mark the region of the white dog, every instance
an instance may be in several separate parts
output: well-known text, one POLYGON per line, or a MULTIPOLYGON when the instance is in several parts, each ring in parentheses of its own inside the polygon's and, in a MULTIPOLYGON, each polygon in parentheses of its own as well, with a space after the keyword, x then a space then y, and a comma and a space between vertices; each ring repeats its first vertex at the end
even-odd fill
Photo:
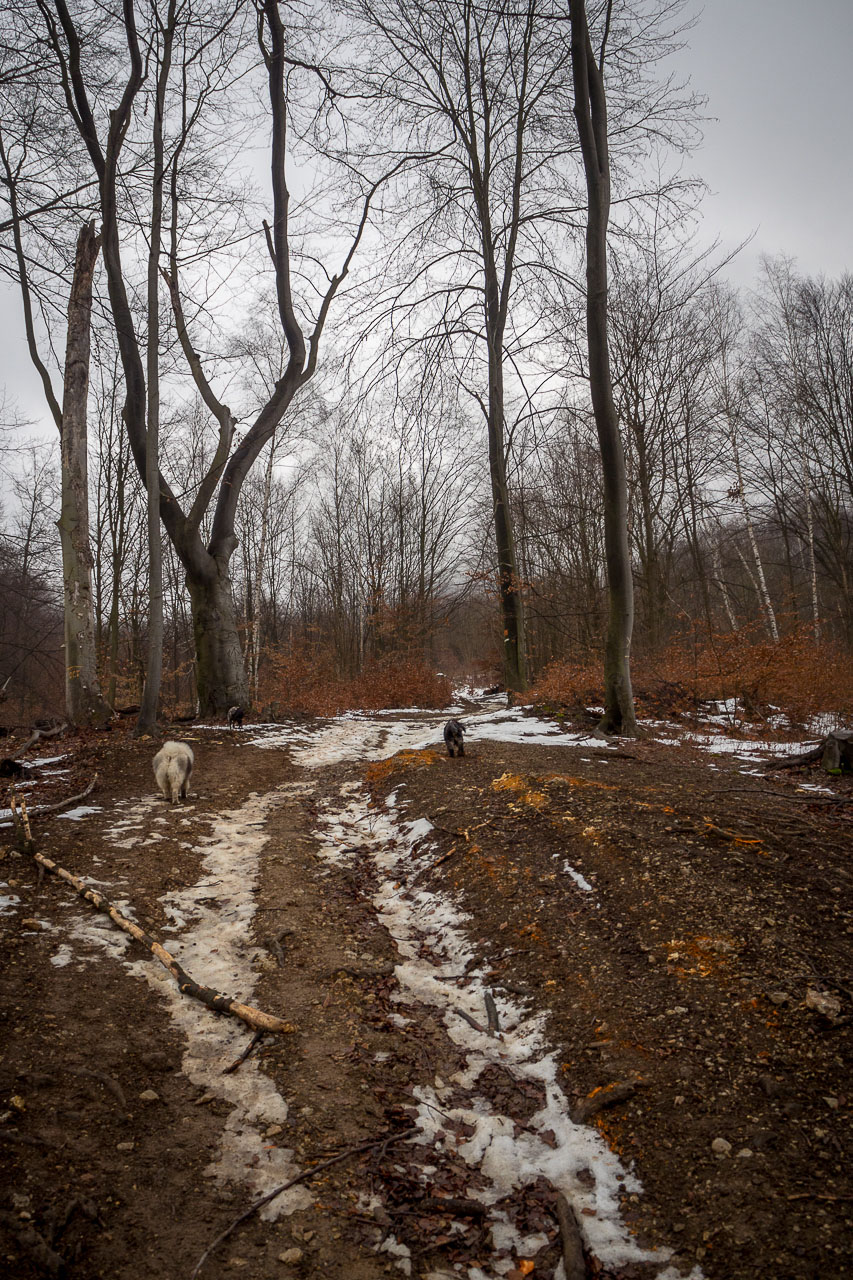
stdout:
POLYGON ((190 747, 185 743, 168 740, 154 758, 153 769, 157 783, 163 795, 173 803, 186 798, 190 778, 193 770, 194 756, 190 747))

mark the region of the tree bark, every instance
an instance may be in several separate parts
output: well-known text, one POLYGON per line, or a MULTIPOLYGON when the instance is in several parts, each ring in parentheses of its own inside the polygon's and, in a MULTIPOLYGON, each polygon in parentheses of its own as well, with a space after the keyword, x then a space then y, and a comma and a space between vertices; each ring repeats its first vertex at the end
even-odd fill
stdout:
POLYGON ((91 330, 92 284, 100 243, 93 224, 82 227, 79 234, 68 310, 63 402, 61 408, 55 396, 49 371, 39 353, 33 314, 29 273, 23 240, 17 178, 0 131, 0 155, 11 212, 11 226, 21 294, 28 351, 41 381, 47 404, 59 432, 61 444, 61 514, 58 523, 62 550, 64 593, 65 669, 66 714, 76 723, 104 723, 111 713, 102 696, 98 677, 92 585, 92 557, 89 537, 87 423, 91 330))
POLYGON ((504 437, 503 335, 494 333, 487 314, 489 362, 488 436, 490 473, 498 570, 505 684, 508 692, 523 692, 527 687, 527 664, 523 601, 506 475, 506 450, 504 437))
POLYGON ((187 574, 186 581, 192 604, 192 616, 197 665, 198 714, 202 716, 218 714, 234 705, 247 706, 249 701, 249 689, 240 641, 229 570, 230 557, 216 562, 215 573, 199 577, 187 574))
POLYGON ((169 0, 166 24, 162 29, 162 47, 158 70, 154 109, 153 136, 153 173, 150 235, 147 268, 147 315, 148 327, 146 360, 147 388, 147 407, 146 472, 148 552, 149 556, 148 632, 146 676, 136 730, 137 736, 156 734, 162 674, 164 633, 162 548, 160 526, 159 455, 160 386, 159 369, 160 322, 159 295, 163 210, 164 160, 163 120, 175 29, 175 0, 169 0))
POLYGON ((58 522, 63 561, 66 713, 75 724, 105 723, 111 712, 102 696, 98 676, 92 593, 92 555, 89 536, 87 442, 87 414, 89 382, 92 284, 100 243, 93 221, 84 225, 79 232, 69 306, 61 426, 61 514, 58 522))
MULTIPOLYGON (((268 75, 272 127, 271 170, 274 216, 268 242, 275 272, 279 318, 288 349, 288 365, 249 429, 232 451, 233 420, 227 406, 215 399, 190 341, 180 304, 174 213, 183 179, 177 168, 186 136, 180 137, 172 158, 172 249, 168 271, 161 272, 170 290, 179 341, 203 400, 220 425, 220 440, 210 467, 202 479, 188 514, 160 470, 158 477, 160 518, 185 570, 194 610, 201 610, 194 620, 200 700, 203 711, 223 711, 236 702, 246 703, 248 694, 239 643, 228 566, 237 546, 235 516, 240 491, 248 473, 296 395, 315 372, 322 335, 330 307, 348 272, 366 229, 372 200, 384 182, 404 163, 400 160, 364 191, 360 218, 340 268, 330 276, 326 290, 318 302, 315 322, 307 339, 300 326, 293 300, 289 244, 289 193, 285 177, 288 61, 278 0, 258 0, 257 40, 268 75), (202 521, 214 504, 209 543, 202 539, 202 521), (211 635, 211 628, 222 628, 219 636, 211 635)), ((43 6, 46 38, 56 57, 68 111, 84 142, 99 183, 104 258, 110 303, 125 383, 124 420, 136 468, 147 484, 149 476, 146 372, 123 271, 119 207, 119 160, 146 69, 138 34, 133 0, 119 0, 129 65, 118 105, 110 111, 108 135, 102 146, 83 73, 82 60, 84 45, 66 0, 53 0, 59 27, 53 21, 47 6, 43 6)), ((184 57, 201 57, 201 51, 184 51, 184 57)), ((195 120, 194 109, 188 110, 187 120, 195 120)), ((152 478, 156 459, 150 458, 152 478)))
POLYGON ((575 84, 575 111, 587 183, 588 203, 586 237, 586 310, 590 389, 603 469, 605 552, 608 586, 609 613, 604 660, 605 712, 599 726, 606 733, 636 734, 636 724, 630 671, 630 652, 634 617, 633 585, 627 522, 628 512, 625 458, 612 391, 607 328, 607 231, 610 207, 610 177, 606 101, 602 71, 605 50, 602 45, 601 66, 596 61, 589 37, 585 0, 570 0, 573 69, 575 84))

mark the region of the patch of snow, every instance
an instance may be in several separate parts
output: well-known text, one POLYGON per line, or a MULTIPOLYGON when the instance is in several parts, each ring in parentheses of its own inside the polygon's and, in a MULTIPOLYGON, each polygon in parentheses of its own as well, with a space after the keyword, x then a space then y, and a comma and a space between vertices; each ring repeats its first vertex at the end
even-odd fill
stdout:
POLYGON ((435 829, 432 823, 426 817, 415 821, 405 823, 404 825, 413 843, 422 839, 435 829))
MULTIPOLYGON (((412 824, 399 821, 397 813, 370 810, 367 795, 354 793, 350 785, 337 807, 328 807, 320 816, 320 853, 337 864, 369 856, 380 879, 373 901, 400 954, 395 970, 400 988, 398 1002, 416 1000, 435 1009, 452 1041, 464 1052, 466 1064, 451 1082, 470 1093, 470 1104, 450 1107, 439 1084, 416 1088, 418 1142, 455 1151, 477 1168, 488 1184, 477 1197, 488 1206, 544 1175, 580 1209, 591 1208, 596 1216, 583 1215, 580 1222, 590 1248, 606 1265, 619 1266, 633 1261, 664 1263, 669 1253, 641 1249, 630 1235, 620 1216, 620 1194, 640 1190, 638 1180, 624 1168, 594 1127, 573 1124, 569 1116, 569 1103, 557 1079, 556 1053, 545 1043, 546 1014, 528 1013, 507 996, 494 996, 502 1030, 498 1036, 488 1033, 485 1007, 487 959, 481 969, 472 967, 476 955, 465 930, 467 916, 445 896, 421 889, 399 889, 412 862, 412 824), (520 1080, 534 1081, 545 1089, 545 1104, 517 1137, 513 1119, 494 1111, 491 1102, 476 1089, 481 1072, 496 1063, 520 1080), (472 1126, 472 1135, 457 1147, 449 1120, 472 1126), (594 1184, 588 1188, 578 1175, 585 1169, 593 1170, 594 1184), (480 1025, 479 1031, 459 1015, 464 1013, 480 1025)), ((530 1240, 520 1238, 502 1212, 495 1210, 490 1220, 495 1246, 521 1253, 530 1240)), ((496 1259, 494 1275, 507 1270, 496 1259)), ((485 1280, 488 1273, 474 1269, 485 1280)))
MULTIPOLYGON (((182 1069, 194 1084, 231 1105, 216 1158, 203 1171, 218 1184, 244 1183, 251 1198, 259 1197, 298 1174, 292 1150, 272 1144, 261 1132, 272 1123, 284 1123, 288 1113, 287 1104, 254 1058, 244 1062, 239 1073, 222 1074, 245 1047, 250 1030, 236 1020, 222 1018, 197 1001, 182 995, 170 974, 152 957, 131 962, 123 957, 130 938, 107 919, 87 917, 76 922, 71 937, 110 953, 162 997, 175 1025, 187 1037, 182 1069)), ((270 811, 289 793, 303 790, 288 784, 263 797, 253 793, 240 808, 196 820, 209 822, 209 833, 195 839, 203 854, 200 882, 160 898, 174 929, 186 924, 185 932, 170 938, 169 951, 195 980, 250 1004, 256 978, 253 963, 261 950, 247 941, 254 912, 260 853, 269 838, 263 828, 270 811)), ((160 801, 152 795, 126 808, 126 814, 105 831, 114 848, 150 843, 141 836, 150 829, 151 813, 160 801), (140 837, 121 840, 130 828, 140 828, 140 837)), ((312 1205, 313 1197, 306 1188, 296 1186, 273 1200, 260 1214, 267 1221, 312 1205)), ((116 906, 129 918, 134 914, 129 902, 116 901, 116 906)))
MULTIPOLYGON (((383 760, 404 749, 415 750, 442 747, 441 735, 443 716, 432 724, 426 719, 387 721, 377 718, 375 714, 350 712, 310 732, 303 726, 276 726, 274 730, 261 732, 252 739, 251 745, 269 749, 289 748, 295 763, 308 768, 357 760, 383 760)), ((524 708, 494 708, 465 716, 468 743, 486 740, 533 745, 555 745, 605 750, 617 745, 591 735, 567 733, 551 722, 524 713, 524 708)))
POLYGON ((59 968, 67 966, 73 958, 73 952, 71 948, 68 944, 61 944, 55 953, 50 957, 50 962, 52 966, 59 968))
POLYGON ((101 806, 94 806, 80 805, 56 816, 67 820, 78 821, 91 814, 101 812, 102 810, 101 806))
POLYGON ((411 1252, 408 1247, 398 1241, 394 1235, 389 1233, 384 1239, 379 1247, 379 1252, 387 1253, 397 1259, 397 1265, 404 1275, 411 1276, 412 1272, 411 1261, 411 1252))
POLYGON ((593 888, 583 876, 583 875, 570 866, 567 860, 563 866, 563 872, 569 875, 579 887, 586 892, 592 892, 593 888))
POLYGON ((28 766, 40 767, 52 764, 67 758, 69 752, 50 757, 40 757, 26 762, 28 766))
MULTIPOLYGON (((16 906, 21 902, 20 897, 13 893, 9 892, 7 893, 0 893, 0 915, 7 915, 14 914, 16 906)), ((0 891, 9 889, 8 883, 0 882, 0 891)))
MULTIPOLYGON (((213 816, 210 835, 201 839, 203 879, 196 885, 166 895, 160 900, 171 917, 192 922, 188 930, 170 942, 171 953, 196 980, 248 1003, 256 981, 252 963, 260 950, 246 941, 254 914, 260 852, 270 837, 263 831, 265 819, 289 788, 285 786, 266 796, 253 795, 238 809, 213 816), (214 883, 217 891, 213 905, 208 890, 214 883)), ((246 1060, 239 1073, 226 1076, 221 1073, 243 1050, 249 1030, 232 1020, 227 1022, 199 1003, 182 996, 168 973, 160 965, 145 961, 129 966, 162 994, 178 1027, 186 1033, 187 1043, 182 1070, 194 1083, 232 1105, 217 1158, 204 1172, 219 1184, 243 1182, 254 1199, 298 1174, 291 1150, 270 1144, 261 1128, 287 1120, 287 1104, 254 1059, 246 1060)), ((312 1194, 303 1187, 292 1188, 267 1205, 260 1215, 268 1221, 313 1204, 312 1194)))
POLYGON ((823 712, 811 717, 805 726, 808 734, 818 739, 822 739, 843 725, 844 717, 837 713, 823 712))
MULTIPOLYGON (((730 754, 736 758, 755 763, 762 763, 775 756, 782 757, 805 752, 817 745, 814 741, 794 742, 747 741, 716 733, 704 733, 693 731, 687 731, 677 737, 655 735, 653 740, 659 744, 670 746, 689 745, 713 754, 730 754)), ((645 727, 654 722, 642 722, 645 727)))

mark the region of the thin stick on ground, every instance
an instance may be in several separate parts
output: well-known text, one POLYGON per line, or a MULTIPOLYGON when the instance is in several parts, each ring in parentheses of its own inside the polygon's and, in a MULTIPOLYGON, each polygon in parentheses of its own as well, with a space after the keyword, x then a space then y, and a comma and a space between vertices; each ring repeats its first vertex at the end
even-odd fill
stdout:
POLYGON ((25 809, 21 804, 25 838, 21 843, 23 852, 30 853, 37 865, 71 885, 80 897, 105 914, 120 928, 145 946, 173 976, 181 993, 197 999, 215 1012, 228 1014, 239 1019, 256 1031, 266 1031, 278 1033, 293 1033, 297 1028, 287 1021, 237 1001, 195 981, 163 946, 132 921, 123 916, 113 904, 100 893, 44 855, 36 851, 30 834, 25 809))
POLYGON ((418 1127, 414 1125, 397 1134, 389 1135, 347 1149, 296 1176, 287 1182, 278 1186, 255 1201, 235 1219, 228 1226, 211 1244, 202 1255, 191 1274, 190 1280, 195 1280, 204 1264, 216 1248, 225 1240, 244 1222, 276 1197, 294 1186, 309 1180, 324 1170, 353 1156, 378 1147, 386 1148, 390 1145, 408 1138, 418 1131, 418 1127))
POLYGON ((558 1192, 556 1198, 556 1214, 561 1233, 564 1269, 566 1280, 586 1280, 589 1274, 583 1252, 582 1237, 573 1210, 563 1193, 558 1192))
POLYGON ((496 1005, 491 992, 487 990, 484 996, 484 1000, 487 1013, 488 1023, 488 1027, 490 1034, 496 1034, 500 1032, 500 1023, 496 1005))
POLYGON ((231 1074, 237 1071, 244 1061, 247 1059, 263 1038, 265 1032, 261 1030, 257 1031, 248 1045, 234 1062, 223 1070, 222 1074, 231 1074))
POLYGON ((705 793, 710 796, 737 793, 746 794, 760 798, 768 797, 785 799, 801 803, 847 804, 853 801, 853 795, 842 796, 823 790, 817 790, 803 795, 794 793, 748 787, 729 787, 711 790, 705 793))
MULTIPOLYGON (((40 805, 29 810, 29 817, 41 817, 49 813, 58 812, 88 797, 95 788, 99 776, 96 772, 87 787, 80 793, 49 805, 40 805)), ((0 824, 0 829, 10 828, 15 825, 13 821, 0 824)))

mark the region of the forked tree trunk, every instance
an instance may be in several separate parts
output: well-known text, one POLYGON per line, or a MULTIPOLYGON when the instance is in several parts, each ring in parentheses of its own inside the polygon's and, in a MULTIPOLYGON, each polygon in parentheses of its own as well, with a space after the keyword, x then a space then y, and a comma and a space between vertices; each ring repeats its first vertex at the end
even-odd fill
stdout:
POLYGON ((609 608, 604 664, 605 712, 599 727, 606 733, 636 734, 636 723, 630 672, 630 653, 634 616, 632 572, 627 522, 627 483, 624 454, 612 391, 607 328, 607 230, 610 207, 610 178, 606 102, 602 71, 591 47, 584 0, 570 0, 573 69, 575 86, 575 111, 587 182, 588 206, 586 241, 586 312, 590 389, 602 461, 604 497, 604 526, 609 608))
POLYGON ((239 635, 236 609, 234 604, 231 579, 226 562, 217 564, 215 574, 203 578, 187 575, 186 581, 191 599, 196 658, 196 671, 198 698, 198 711, 201 716, 223 714, 232 705, 249 705, 249 692, 239 635))
MULTIPOLYGON (((306 339, 299 322, 292 294, 289 241, 289 195, 285 173, 288 108, 286 92, 288 68, 282 19, 277 0, 258 0, 257 40, 268 74, 272 126, 271 169, 274 215, 271 228, 265 224, 275 275, 279 318, 288 349, 288 365, 249 429, 234 446, 234 424, 229 408, 217 399, 206 379, 183 318, 178 279, 178 211, 185 180, 175 153, 172 164, 169 270, 162 273, 172 296, 177 336, 202 398, 219 425, 219 443, 187 513, 161 471, 159 478, 159 515, 184 567, 193 607, 200 709, 203 714, 225 710, 234 703, 247 704, 248 694, 228 568, 237 545, 235 522, 237 503, 246 476, 296 395, 315 372, 321 338, 329 310, 365 234, 372 200, 382 185, 404 163, 400 159, 364 193, 360 219, 342 263, 319 300, 314 327, 306 339), (202 538, 203 521, 215 499, 209 541, 202 538)), ((118 105, 110 110, 107 139, 103 145, 80 66, 83 44, 66 0, 53 0, 58 28, 45 7, 45 35, 60 64, 67 109, 84 142, 99 184, 104 259, 110 302, 125 382, 124 418, 136 466, 142 479, 148 481, 148 424, 146 420, 146 372, 122 265, 119 162, 137 98, 148 70, 138 36, 134 0, 119 0, 129 64, 118 105)), ((187 118, 194 120, 198 102, 183 101, 187 118)), ((188 59, 201 58, 201 50, 185 52, 188 59)), ((181 152, 189 134, 178 136, 181 152)))
POLYGON ((111 712, 101 694, 97 667, 92 590, 92 555, 89 535, 87 445, 87 414, 89 379, 92 282, 101 241, 92 222, 82 226, 78 239, 69 305, 61 428, 61 514, 58 522, 63 561, 66 714, 76 724, 104 723, 111 712))

